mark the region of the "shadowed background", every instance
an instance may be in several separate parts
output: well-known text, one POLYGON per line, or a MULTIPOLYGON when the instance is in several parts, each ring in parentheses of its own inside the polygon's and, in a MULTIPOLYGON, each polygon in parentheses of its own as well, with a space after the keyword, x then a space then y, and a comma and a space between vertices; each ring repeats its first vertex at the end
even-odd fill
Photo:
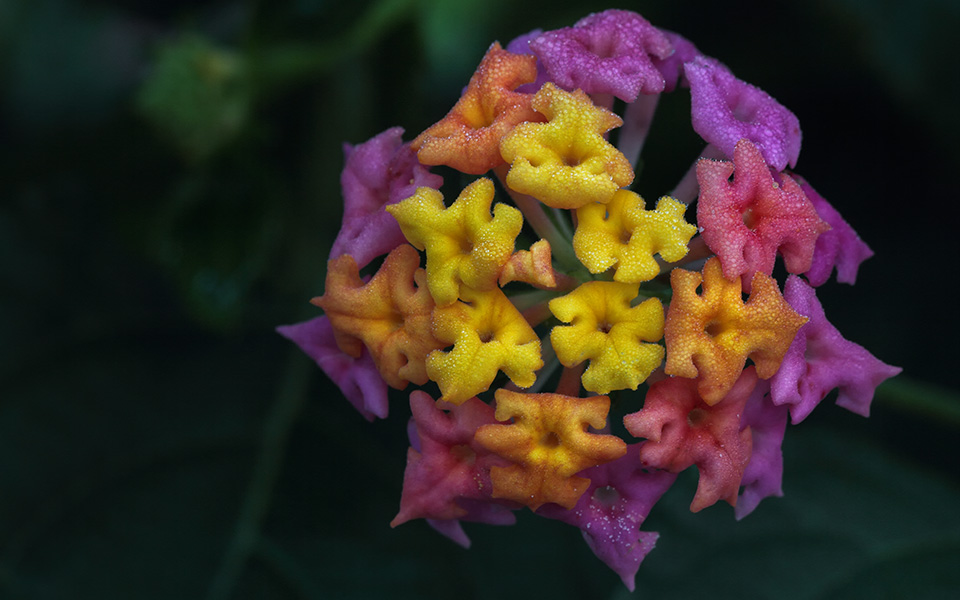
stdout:
MULTIPOLYGON (((447 113, 489 44, 538 28, 560 28, 609 5, 594 3, 392 0, 346 3, 317 0, 123 2, 5 1, 0 11, 0 598, 520 598, 627 598, 619 579, 592 555, 576 529, 522 512, 516 527, 466 526, 474 547, 465 552, 418 521, 390 530, 398 505, 405 459, 406 393, 394 394, 390 420, 364 422, 315 366, 272 329, 318 314, 306 301, 322 292, 326 256, 339 225, 342 142, 359 143, 389 127, 402 124, 410 138, 447 113)), ((797 169, 835 206, 877 254, 861 266, 856 287, 830 282, 817 291, 839 331, 905 373, 879 389, 870 420, 847 413, 827 401, 785 437, 784 499, 767 499, 740 524, 725 503, 693 515, 687 510, 697 478, 689 471, 654 509, 644 527, 662 535, 637 575, 638 597, 803 598, 951 597, 960 586, 960 526, 956 439, 960 426, 952 291, 956 288, 955 202, 960 78, 953 63, 960 9, 952 0, 801 2, 638 2, 625 4, 659 26, 680 33, 797 113, 805 138, 797 169)), ((650 200, 668 191, 702 145, 689 128, 689 103, 682 93, 656 116, 638 191, 650 200)))

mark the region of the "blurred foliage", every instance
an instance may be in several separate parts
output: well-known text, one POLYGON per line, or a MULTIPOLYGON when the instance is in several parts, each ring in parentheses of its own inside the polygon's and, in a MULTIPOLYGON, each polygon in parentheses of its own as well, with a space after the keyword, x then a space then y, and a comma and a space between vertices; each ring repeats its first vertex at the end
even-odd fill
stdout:
MULTIPOLYGON (((273 333, 273 327, 315 315, 307 300, 322 292, 325 258, 340 221, 339 175, 343 142, 358 143, 398 123, 412 136, 447 111, 488 45, 533 29, 566 26, 603 3, 389 0, 348 3, 313 0, 102 1, 0 1, 0 528, 0 598, 411 598, 628 597, 616 577, 592 556, 576 530, 523 513, 516 527, 467 526, 475 547, 463 552, 419 522, 388 529, 398 504, 406 449, 404 393, 395 394, 389 422, 365 423, 305 357, 273 333)), ((736 7, 700 0, 629 5, 660 26, 680 32, 795 110, 806 133, 799 169, 840 210, 878 254, 862 267, 857 286, 827 285, 821 294, 828 313, 844 334, 906 373, 880 390, 869 421, 848 414, 829 403, 787 434, 784 499, 769 499, 740 524, 725 505, 692 516, 687 509, 696 482, 691 473, 656 507, 645 528, 662 533, 657 548, 640 568, 638 597, 799 598, 953 598, 960 586, 954 567, 960 557, 957 466, 958 387, 952 373, 958 324, 927 291, 957 251, 947 244, 960 130, 958 74, 942 67, 960 20, 954 1, 744 2, 736 7)), ((659 112, 645 159, 643 194, 656 197, 688 166, 691 141, 682 100, 659 112)))

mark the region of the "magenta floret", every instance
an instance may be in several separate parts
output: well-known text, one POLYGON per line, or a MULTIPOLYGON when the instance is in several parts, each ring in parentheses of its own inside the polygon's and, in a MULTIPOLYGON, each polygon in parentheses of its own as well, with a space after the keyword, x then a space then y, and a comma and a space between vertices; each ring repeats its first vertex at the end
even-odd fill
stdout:
POLYGON ((581 89, 590 94, 610 94, 628 102, 634 101, 640 93, 653 94, 663 91, 665 83, 663 75, 652 62, 653 58, 665 59, 674 51, 667 36, 638 14, 622 10, 607 10, 581 19, 572 27, 547 32, 530 43, 530 47, 543 63, 553 81, 567 90, 581 89))
POLYGON ((750 514, 764 498, 772 496, 782 497, 782 477, 783 469, 782 444, 786 428, 788 411, 785 407, 773 405, 769 396, 770 385, 767 381, 759 380, 747 402, 741 422, 743 428, 749 427, 752 434, 752 444, 751 457, 741 481, 741 491, 735 507, 735 516, 739 520, 750 514))

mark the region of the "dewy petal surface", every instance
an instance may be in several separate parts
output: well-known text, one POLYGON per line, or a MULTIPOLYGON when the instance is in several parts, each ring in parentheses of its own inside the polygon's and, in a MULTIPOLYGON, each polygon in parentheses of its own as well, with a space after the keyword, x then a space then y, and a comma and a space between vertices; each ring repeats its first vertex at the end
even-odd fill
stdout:
POLYGON ((364 347, 359 357, 353 357, 340 350, 336 343, 333 328, 326 316, 320 316, 305 322, 292 325, 276 327, 277 332, 294 343, 309 356, 338 387, 344 395, 365 419, 372 421, 375 417, 384 418, 388 416, 387 385, 381 376, 369 352, 364 347))
POLYGON ((449 208, 445 207, 441 192, 431 188, 419 188, 413 196, 386 209, 397 219, 406 238, 416 247, 427 252, 426 274, 430 292, 439 307, 446 306, 456 301, 459 295, 461 283, 476 290, 484 291, 496 288, 501 269, 513 253, 515 239, 522 229, 523 219, 519 210, 506 204, 497 203, 491 216, 491 206, 494 196, 494 186, 491 180, 481 177, 465 188, 449 208))
POLYGON ((902 369, 883 363, 861 346, 845 339, 833 325, 828 322, 813 288, 796 276, 789 276, 783 296, 797 312, 810 319, 799 331, 788 351, 779 370, 771 379, 771 396, 775 404, 789 406, 792 422, 797 423, 803 420, 830 391, 839 387, 837 404, 857 414, 868 416, 875 389, 883 381, 900 373, 902 369))
POLYGON ((664 78, 653 63, 653 59, 666 59, 674 50, 667 36, 641 16, 633 12, 622 10, 608 10, 584 17, 572 27, 548 32, 530 42, 530 47, 543 63, 552 80, 565 89, 571 90, 579 88, 590 94, 612 94, 627 102, 635 101, 640 93, 655 94, 664 90, 664 78))
POLYGON ((801 144, 801 133, 798 119, 794 114, 762 90, 738 79, 720 62, 703 56, 699 56, 684 65, 684 72, 690 85, 692 122, 694 130, 707 142, 717 147, 729 156, 733 156, 734 148, 740 139, 747 138, 760 149, 765 161, 778 171, 782 171, 788 165, 795 166, 799 155, 801 144))
POLYGON ((742 301, 740 278, 725 279, 718 259, 712 258, 703 266, 703 275, 677 268, 671 272, 671 283, 674 294, 666 314, 665 337, 667 350, 666 373, 692 379, 699 376, 698 391, 708 404, 715 404, 725 397, 739 376, 748 357, 754 362, 759 376, 765 380, 774 375, 799 329, 808 319, 794 311, 781 295, 774 279, 761 273, 755 273, 753 281, 753 291, 746 302, 742 301), (702 295, 695 292, 702 283, 702 295))
POLYGON ((820 195, 803 178, 798 178, 798 183, 806 196, 814 206, 820 218, 830 225, 831 229, 821 234, 817 239, 810 269, 803 274, 814 287, 820 286, 827 281, 836 267, 837 281, 854 285, 859 265, 865 260, 871 257, 874 253, 832 205, 820 195))
POLYGON ((491 45, 461 98, 446 117, 421 133, 412 144, 417 151, 420 162, 429 165, 447 165, 465 173, 482 174, 502 163, 499 148, 501 138, 520 122, 543 120, 531 106, 532 95, 514 91, 520 86, 534 81, 537 75, 536 56, 509 53, 496 42, 491 45))
POLYGON ((570 293, 549 302, 550 311, 561 321, 570 325, 554 327, 550 335, 551 343, 561 363, 570 368, 588 359, 591 363, 582 376, 583 387, 588 391, 605 394, 618 389, 635 389, 663 362, 664 348, 655 342, 662 338, 664 321, 663 309, 659 299, 649 298, 635 307, 630 304, 637 297, 638 285, 614 282, 594 281, 585 283, 570 293))
POLYGON ((652 279, 660 273, 660 268, 653 254, 658 254, 669 263, 677 261, 687 254, 689 241, 697 232, 697 227, 684 221, 686 205, 668 196, 662 197, 654 210, 646 210, 643 198, 630 190, 618 189, 607 205, 593 203, 577 209, 577 227, 573 240, 574 249, 578 258, 591 273, 598 274, 615 267, 614 280, 619 282, 638 283, 652 279))
POLYGON ((698 393, 696 381, 677 377, 661 380, 653 384, 647 393, 642 410, 624 416, 624 424, 631 435, 648 439, 640 447, 640 458, 643 465, 678 472, 696 464, 699 471, 699 484, 690 509, 696 512, 722 499, 735 506, 740 483, 751 454, 752 438, 749 428, 741 430, 741 417, 746 403, 757 381, 752 365, 744 371, 730 391, 720 402, 710 405, 703 402, 698 393))
POLYGON ((782 487, 783 457, 781 448, 787 423, 788 413, 786 407, 773 405, 769 395, 770 384, 759 380, 745 407, 741 422, 741 427, 750 429, 752 437, 752 448, 750 460, 744 472, 741 484, 742 490, 735 506, 735 517, 739 520, 750 514, 764 497, 783 496, 782 487))
POLYGON ((629 446, 624 456, 613 461, 583 471, 580 475, 591 480, 590 486, 573 508, 568 510, 553 504, 546 504, 538 509, 537 514, 568 523, 581 529, 584 539, 595 555, 617 573, 629 590, 634 591, 636 574, 643 559, 652 550, 659 534, 639 530, 654 505, 673 483, 678 475, 667 471, 646 470, 636 457, 637 445, 629 446))
POLYGON ((582 91, 567 92, 547 82, 534 97, 533 107, 549 120, 545 123, 521 123, 502 139, 500 148, 503 159, 512 166, 506 176, 506 184, 513 190, 533 197, 554 208, 573 209, 593 202, 608 203, 616 190, 631 183, 634 175, 631 165, 624 155, 606 140, 603 134, 622 124, 622 120, 612 112, 594 105, 588 96, 582 91))
POLYGON ((451 351, 434 351, 427 357, 426 366, 428 377, 439 385, 443 400, 457 405, 473 396, 487 390, 501 369, 517 386, 526 387, 532 386, 536 379, 535 371, 542 367, 539 338, 521 314, 499 288, 487 292, 466 290, 462 301, 436 310, 434 314, 434 335, 443 342, 454 345, 451 351))
POLYGON ((361 269, 374 258, 387 253, 405 242, 404 236, 393 218, 383 208, 411 195, 417 187, 440 188, 443 182, 441 177, 431 173, 417 161, 416 153, 402 141, 403 128, 393 127, 357 146, 344 145, 345 165, 341 175, 341 186, 344 199, 343 224, 332 246, 330 256, 334 258, 349 253, 361 269))
POLYGON ((425 364, 427 353, 444 346, 431 333, 434 303, 425 284, 425 274, 419 267, 419 253, 411 246, 405 244, 393 250, 370 281, 365 284, 351 255, 344 255, 329 261, 324 295, 310 301, 324 310, 332 325, 338 346, 348 355, 360 357, 363 345, 368 349, 387 385, 402 390, 410 381, 420 386, 428 381, 425 364))
POLYGON ((480 426, 475 437, 482 446, 513 463, 510 467, 492 467, 493 497, 516 501, 535 510, 545 503, 552 502, 568 509, 574 507, 591 480, 575 475, 584 469, 614 460, 626 454, 626 444, 614 435, 588 433, 587 426, 599 429, 605 427, 610 398, 603 396, 578 398, 555 394, 526 394, 500 389, 496 393, 496 417, 502 424, 480 426))
POLYGON ((697 204, 697 218, 704 240, 720 259, 726 277, 744 276, 744 289, 748 291, 753 272, 772 273, 777 252, 783 256, 787 271, 800 274, 810 268, 817 238, 831 227, 820 217, 797 183, 787 175, 779 174, 780 184, 775 180, 759 151, 748 139, 737 142, 732 162, 701 159, 697 165, 697 176, 700 186, 700 194, 697 204))

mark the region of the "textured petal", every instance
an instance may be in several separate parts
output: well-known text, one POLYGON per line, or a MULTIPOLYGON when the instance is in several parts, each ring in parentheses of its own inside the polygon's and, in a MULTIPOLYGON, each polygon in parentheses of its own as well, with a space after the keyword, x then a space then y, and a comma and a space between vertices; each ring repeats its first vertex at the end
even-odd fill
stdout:
POLYGON ((673 32, 661 29, 662 34, 668 39, 674 49, 673 53, 664 59, 654 58, 653 63, 661 73, 665 81, 664 92, 674 91, 678 85, 690 87, 684 76, 684 64, 693 60, 701 54, 692 42, 673 32))
POLYGON ((391 251, 374 277, 365 283, 361 280, 357 266, 349 254, 329 261, 324 295, 310 301, 322 308, 330 319, 338 346, 349 355, 359 357, 364 346, 368 349, 385 381, 392 387, 402 389, 410 382, 421 385, 427 382, 425 363, 427 353, 444 346, 431 333, 434 302, 424 284, 425 275, 419 267, 419 255, 413 247, 405 244, 391 251))
POLYGON ((699 393, 708 404, 719 402, 729 391, 739 376, 748 357, 753 361, 761 378, 768 379, 778 370, 783 357, 806 318, 796 313, 782 297, 775 281, 767 275, 756 273, 753 280, 754 289, 747 302, 742 302, 740 278, 724 279, 719 261, 713 257, 703 266, 703 275, 676 268, 671 273, 673 296, 666 316, 665 337, 667 350, 666 373, 687 378, 699 377, 699 393), (702 295, 695 292, 702 283, 702 295))
POLYGON ((655 343, 662 338, 664 321, 663 309, 659 299, 650 298, 634 307, 630 305, 639 292, 637 284, 595 281, 584 283, 572 292, 549 302, 550 311, 561 321, 571 325, 554 327, 550 335, 551 343, 561 363, 570 368, 588 359, 591 363, 582 376, 583 387, 588 391, 605 394, 618 389, 635 389, 662 363, 664 352, 663 347, 655 343))
POLYGON ((640 446, 640 459, 645 466, 679 472, 695 464, 699 471, 699 484, 691 506, 694 513, 722 499, 735 506, 739 487, 751 453, 752 440, 749 428, 741 431, 741 417, 746 403, 757 381, 752 365, 744 371, 730 391, 720 402, 708 406, 698 395, 696 381, 676 377, 659 381, 651 386, 645 398, 643 410, 624 416, 624 424, 631 434, 649 440, 640 446))
POLYGON ((594 202, 608 203, 616 190, 631 183, 634 175, 629 162, 619 150, 606 141, 603 134, 622 124, 621 119, 608 110, 595 106, 581 89, 569 94, 550 83, 546 83, 534 97, 533 107, 549 120, 545 123, 524 123, 517 126, 502 140, 500 148, 504 160, 512 165, 505 179, 507 185, 515 191, 531 196, 552 207, 570 209, 594 202))
POLYGON ((658 254, 665 260, 674 263, 686 255, 689 241, 697 231, 697 227, 684 221, 686 205, 670 197, 661 197, 655 210, 646 210, 643 198, 629 190, 618 190, 607 205, 595 203, 577 209, 577 227, 573 240, 574 249, 578 258, 590 272, 596 274, 615 268, 614 280, 619 282, 638 283, 652 279, 660 273, 660 267, 653 255, 658 254))
POLYGON ((440 188, 443 182, 441 177, 431 173, 417 161, 416 155, 409 145, 402 143, 403 128, 394 127, 357 146, 344 145, 345 165, 341 178, 341 185, 344 198, 344 214, 341 228, 332 246, 330 256, 334 258, 349 253, 361 269, 374 258, 387 253, 406 241, 394 219, 383 208, 411 195, 417 187, 440 188))
POLYGON ((585 540, 595 555, 618 574, 628 589, 633 591, 635 587, 635 576, 643 559, 654 547, 659 534, 639 530, 653 506, 675 481, 677 474, 666 471, 647 471, 636 457, 636 447, 627 446, 627 454, 613 461, 583 471, 580 475, 591 480, 590 486, 571 510, 552 504, 545 504, 536 512, 540 515, 565 522, 581 529, 585 540))
POLYGON ((857 414, 868 416, 871 403, 876 387, 885 380, 901 372, 901 368, 885 364, 859 345, 844 339, 836 328, 826 320, 824 312, 816 296, 814 289, 797 276, 789 276, 785 287, 784 297, 796 311, 810 320, 799 330, 779 370, 771 379, 771 394, 774 404, 789 406, 792 422, 797 423, 803 420, 830 391, 839 387, 837 404, 857 414))
POLYGON ((411 197, 386 209, 397 219, 406 238, 417 248, 426 250, 427 257, 426 274, 430 292, 438 306, 446 306, 456 301, 459 295, 461 283, 476 290, 484 291, 496 288, 501 269, 513 253, 515 239, 521 230, 523 222, 522 214, 514 207, 499 203, 495 206, 491 215, 491 206, 494 196, 494 185, 490 179, 480 178, 465 188, 449 208, 445 207, 441 192, 431 188, 421 188, 411 197))
POLYGON ((357 358, 343 353, 336 344, 333 328, 326 316, 320 316, 305 322, 292 325, 276 327, 277 332, 294 343, 310 357, 337 386, 354 407, 370 422, 376 417, 384 418, 388 417, 387 386, 380 374, 369 352, 365 348, 357 358))
POLYGON ((411 145, 417 150, 420 162, 430 165, 446 165, 469 174, 482 174, 502 163, 499 148, 501 138, 520 122, 542 120, 531 106, 531 95, 514 91, 518 86, 534 81, 537 73, 535 56, 514 54, 503 49, 496 41, 488 50, 462 97, 445 117, 419 135, 411 145))
POLYGON ((740 427, 750 429, 752 436, 752 452, 741 482, 742 489, 735 508, 735 515, 738 520, 750 514, 763 499, 770 496, 782 496, 782 482, 783 460, 781 447, 787 422, 787 408, 772 404, 769 395, 769 382, 759 381, 746 405, 740 427))
POLYGON ((723 65, 717 61, 700 55, 693 60, 684 64, 684 71, 690 85, 692 122, 694 130, 706 141, 731 156, 738 141, 743 138, 748 139, 759 148, 766 162, 780 172, 788 165, 795 166, 800 152, 801 134, 799 122, 794 114, 762 90, 738 79, 723 65))
POLYGON ((865 260, 873 256, 873 252, 839 213, 802 178, 797 178, 801 188, 821 218, 832 228, 818 237, 813 255, 810 269, 804 273, 810 284, 816 287, 826 282, 835 268, 837 272, 837 281, 854 285, 859 265, 865 260))
POLYGON ((505 424, 485 425, 477 429, 476 440, 480 445, 513 463, 510 467, 492 467, 493 497, 516 501, 534 510, 550 501, 569 509, 573 507, 590 484, 589 479, 575 476, 581 470, 620 458, 626 451, 626 444, 616 436, 586 432, 588 426, 598 429, 605 427, 610 398, 603 396, 578 398, 555 394, 525 394, 499 389, 496 393, 496 418, 505 424))
POLYGON ((748 291, 753 272, 772 273, 777 252, 783 256, 787 271, 800 274, 810 268, 817 237, 831 227, 820 217, 797 183, 787 175, 779 175, 780 183, 775 180, 759 151, 750 141, 744 139, 737 143, 732 162, 701 159, 697 165, 697 176, 700 186, 700 194, 697 205, 697 217, 704 241, 717 255, 723 265, 724 275, 728 278, 743 276, 744 289, 748 291))
POLYGON ((627 102, 633 102, 640 93, 652 94, 661 92, 664 88, 663 76, 653 63, 652 58, 665 59, 674 51, 667 36, 638 14, 623 10, 608 10, 582 18, 573 27, 547 32, 530 43, 530 47, 544 64, 552 80, 565 89, 571 90, 579 88, 590 94, 612 94, 627 102))
POLYGON ((434 335, 443 342, 454 345, 450 351, 435 350, 427 358, 426 367, 429 378, 438 384, 444 401, 458 404, 477 394, 487 390, 501 369, 519 387, 530 387, 536 380, 535 371, 542 367, 539 338, 517 309, 498 288, 484 293, 468 290, 463 296, 464 302, 457 302, 447 307, 436 309, 434 316, 434 335))

